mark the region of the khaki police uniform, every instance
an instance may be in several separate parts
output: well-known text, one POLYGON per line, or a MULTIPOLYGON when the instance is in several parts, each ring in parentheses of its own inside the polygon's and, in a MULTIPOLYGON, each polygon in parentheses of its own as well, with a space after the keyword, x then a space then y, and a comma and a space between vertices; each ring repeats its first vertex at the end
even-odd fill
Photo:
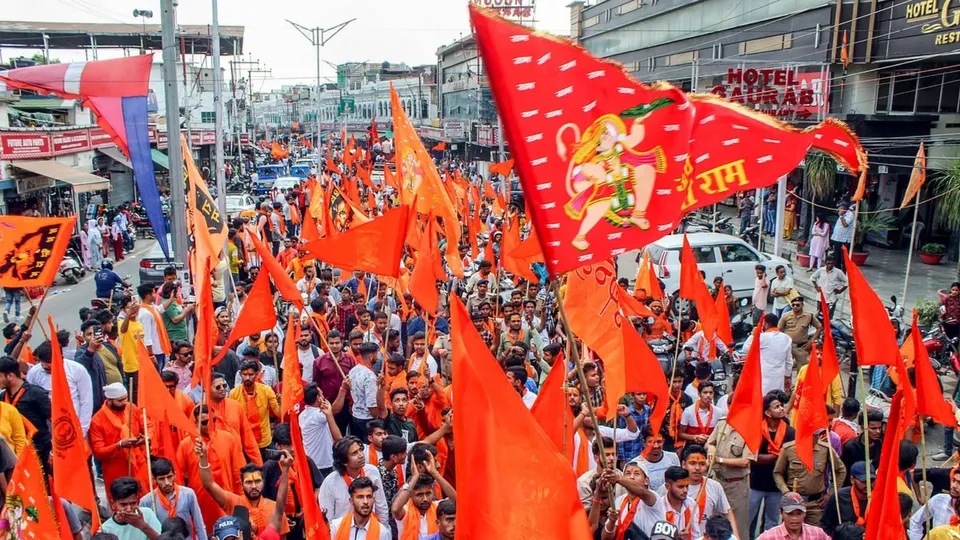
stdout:
POLYGON ((707 451, 714 455, 717 462, 713 468, 712 476, 722 487, 727 498, 738 527, 737 534, 738 538, 748 538, 749 527, 750 471, 749 463, 746 467, 731 467, 720 462, 731 459, 746 459, 752 462, 756 460, 756 455, 746 445, 743 437, 722 419, 707 441, 707 451))
POLYGON ((824 440, 818 439, 814 447, 813 458, 813 470, 809 471, 797 456, 796 441, 785 443, 775 464, 773 475, 776 484, 782 493, 794 491, 803 496, 807 507, 805 523, 819 526, 824 510, 821 506, 822 500, 826 500, 828 475, 832 476, 830 453, 836 468, 837 486, 843 486, 847 473, 846 468, 829 444, 824 440))

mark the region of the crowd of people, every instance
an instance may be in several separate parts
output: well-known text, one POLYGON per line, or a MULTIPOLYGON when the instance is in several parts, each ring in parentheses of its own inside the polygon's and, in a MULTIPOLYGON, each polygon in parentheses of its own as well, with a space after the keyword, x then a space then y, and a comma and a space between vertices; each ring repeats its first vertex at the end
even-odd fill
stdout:
MULTIPOLYGON (((300 217, 310 208, 310 191, 297 187, 230 224, 227 248, 212 275, 217 335, 209 397, 193 382, 195 301, 171 266, 160 285, 142 284, 133 292, 107 260, 97 278, 97 296, 109 301, 103 309, 81 308, 76 328, 64 328, 31 351, 34 312, 5 326, 6 356, 0 357, 0 487, 4 487, 23 447, 33 442, 48 474, 56 427, 51 425, 51 363, 59 347, 72 401, 92 455, 91 473, 104 485, 98 540, 273 538, 307 538, 300 482, 310 486, 333 539, 453 540, 455 532, 458 488, 453 421, 454 410, 450 326, 451 297, 464 302, 474 327, 524 406, 533 408, 548 373, 560 368, 573 418, 574 450, 570 464, 595 539, 863 539, 869 485, 875 477, 885 435, 883 414, 842 393, 838 379, 826 383, 830 429, 818 431, 812 472, 802 463, 794 441, 798 390, 805 378, 812 345, 824 331, 814 308, 806 304, 781 266, 772 280, 759 264, 751 308, 762 333, 743 342, 742 353, 759 346, 762 370, 763 442, 755 453, 725 420, 735 379, 721 384, 711 361, 734 344, 704 335, 696 309, 673 296, 618 283, 655 315, 631 320, 645 339, 678 338, 684 352, 676 369, 668 369, 669 400, 638 393, 606 397, 604 360, 588 352, 574 359, 559 309, 566 285, 507 276, 499 265, 504 219, 516 218, 529 231, 519 205, 511 204, 499 216, 492 202, 476 209, 487 233, 480 240, 482 251, 474 260, 467 244, 459 247, 467 277, 442 283, 436 317, 403 291, 414 267, 407 257, 399 280, 330 268, 303 248, 300 217), (252 234, 271 244, 274 256, 295 282, 305 304, 297 336, 289 336, 282 316, 273 328, 230 342, 232 328, 250 297, 264 261, 249 242, 252 234), (146 368, 155 369, 183 415, 199 428, 197 437, 169 425, 146 425, 129 419, 141 418, 140 385, 146 368), (304 389, 298 420, 302 447, 279 406, 285 372, 296 358, 304 389), (290 466, 299 451, 306 453, 311 477, 301 478, 290 466), (665 411, 665 419, 657 430, 651 418, 665 411)), ((910 540, 960 534, 960 478, 951 462, 927 469, 927 485, 920 480, 917 446, 912 433, 900 443, 901 499, 905 529, 910 540)), ((812 280, 831 302, 848 287, 844 272, 827 255, 812 280)), ((90 513, 68 501, 64 509, 78 540, 90 513)), ((733 293, 720 276, 704 276, 714 284, 710 292, 736 309, 733 293)), ((444 168, 480 180, 472 165, 444 163, 444 168)), ((384 196, 363 189, 373 214, 381 212, 384 196)), ((295 310, 274 291, 267 309, 295 310)), ((960 310, 960 285, 951 306, 960 310)), ((330 151, 340 169, 342 154, 330 151)))

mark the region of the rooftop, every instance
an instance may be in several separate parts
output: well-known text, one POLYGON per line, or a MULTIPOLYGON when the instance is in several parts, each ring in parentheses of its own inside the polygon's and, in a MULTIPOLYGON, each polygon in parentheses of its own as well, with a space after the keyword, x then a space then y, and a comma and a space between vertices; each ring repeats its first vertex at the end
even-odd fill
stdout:
MULTIPOLYGON (((64 49, 87 50, 95 48, 126 48, 152 50, 162 50, 161 28, 159 24, 89 23, 69 23, 14 21, 0 21, 0 47, 41 49, 45 47, 44 34, 47 38, 46 47, 50 49, 64 49)), ((211 54, 210 25, 179 25, 179 33, 184 39, 185 52, 193 54, 211 54)), ((233 56, 242 54, 244 26, 221 26, 219 27, 222 56, 233 56)))

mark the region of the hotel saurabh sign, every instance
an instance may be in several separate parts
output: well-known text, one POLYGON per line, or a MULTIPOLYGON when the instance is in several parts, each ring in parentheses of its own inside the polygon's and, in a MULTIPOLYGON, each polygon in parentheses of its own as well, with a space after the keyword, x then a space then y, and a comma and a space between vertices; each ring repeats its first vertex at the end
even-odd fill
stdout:
POLYGON ((914 2, 906 5, 905 22, 912 26, 920 24, 920 33, 934 35, 934 46, 942 46, 960 43, 960 5, 949 0, 924 0, 918 2, 914 2))

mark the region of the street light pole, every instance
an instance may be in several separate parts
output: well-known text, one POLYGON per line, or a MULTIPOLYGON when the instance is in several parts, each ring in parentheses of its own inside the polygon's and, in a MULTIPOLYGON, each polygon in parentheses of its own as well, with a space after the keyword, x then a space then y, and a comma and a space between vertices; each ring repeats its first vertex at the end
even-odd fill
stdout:
POLYGON ((226 190, 224 156, 223 132, 222 81, 220 61, 220 37, 218 21, 218 0, 212 0, 211 52, 212 60, 214 95, 215 129, 215 173, 217 192, 218 208, 221 216, 226 216, 226 190))
POLYGON ((321 48, 331 39, 350 23, 356 20, 356 17, 334 26, 324 29, 318 27, 308 28, 289 20, 285 20, 290 24, 309 40, 316 50, 316 99, 317 99, 315 112, 316 116, 315 121, 315 144, 318 166, 319 168, 320 128, 320 84, 321 76, 320 72, 321 56, 321 48), (330 32, 329 38, 325 35, 330 32))
POLYGON ((173 241, 174 259, 186 265, 187 257, 186 202, 180 139, 180 124, 177 70, 177 57, 179 45, 175 35, 176 22, 174 0, 161 0, 161 22, 163 55, 163 77, 165 89, 165 98, 169 167, 169 177, 171 197, 170 216, 171 235, 173 241))

